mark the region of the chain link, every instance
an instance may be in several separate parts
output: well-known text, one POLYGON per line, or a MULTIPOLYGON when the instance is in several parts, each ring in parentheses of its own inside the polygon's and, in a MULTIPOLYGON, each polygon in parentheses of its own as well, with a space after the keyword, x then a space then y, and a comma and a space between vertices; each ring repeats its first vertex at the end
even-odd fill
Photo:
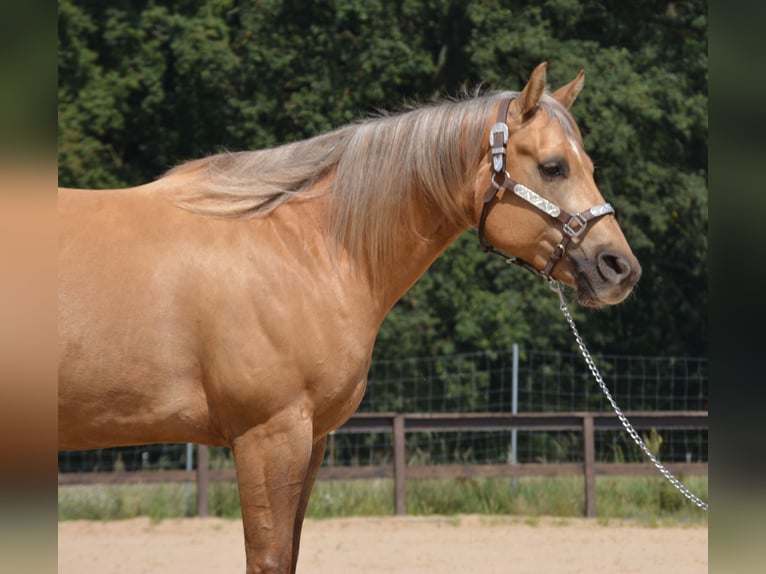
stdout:
POLYGON ((708 511, 708 504, 690 491, 671 473, 663 465, 648 448, 635 429, 625 416, 610 393, 580 335, 568 307, 564 296, 563 287, 558 281, 550 280, 549 284, 552 290, 558 293, 560 300, 560 308, 573 333, 581 353, 590 371, 628 434, 662 475, 687 499, 703 510, 708 511))

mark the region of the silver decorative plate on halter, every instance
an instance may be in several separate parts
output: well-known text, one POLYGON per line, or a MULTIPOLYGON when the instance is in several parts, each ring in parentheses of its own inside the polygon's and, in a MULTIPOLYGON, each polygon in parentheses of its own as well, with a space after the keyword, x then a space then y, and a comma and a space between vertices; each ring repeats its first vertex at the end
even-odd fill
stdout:
POLYGON ((560 208, 535 192, 522 184, 518 183, 513 188, 513 192, 517 195, 554 218, 558 217, 561 212, 560 208))
POLYGON ((590 209, 590 211, 594 217, 596 217, 607 214, 616 212, 609 202, 604 204, 598 205, 590 209))

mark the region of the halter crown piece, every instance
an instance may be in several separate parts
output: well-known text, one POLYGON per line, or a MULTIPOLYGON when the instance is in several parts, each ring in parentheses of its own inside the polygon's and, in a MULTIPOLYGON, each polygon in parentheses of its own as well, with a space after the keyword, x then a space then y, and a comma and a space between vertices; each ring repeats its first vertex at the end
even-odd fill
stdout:
POLYGON ((610 203, 604 203, 579 213, 569 213, 522 184, 512 179, 506 169, 506 146, 509 135, 508 126, 505 122, 510 105, 514 98, 510 97, 501 101, 496 122, 490 130, 489 140, 493 171, 490 184, 484 194, 483 205, 478 228, 479 244, 483 251, 501 256, 510 264, 516 264, 549 280, 555 264, 563 257, 571 240, 582 235, 590 221, 608 214, 614 214, 614 210, 610 203), (484 229, 490 208, 501 190, 511 190, 514 194, 549 216, 562 222, 562 239, 553 251, 544 269, 540 270, 523 260, 495 249, 485 238, 484 229))

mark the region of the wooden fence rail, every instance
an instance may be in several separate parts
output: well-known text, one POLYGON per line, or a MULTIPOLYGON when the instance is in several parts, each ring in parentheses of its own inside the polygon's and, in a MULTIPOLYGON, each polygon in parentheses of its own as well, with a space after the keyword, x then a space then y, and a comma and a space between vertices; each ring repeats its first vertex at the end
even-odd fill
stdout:
MULTIPOLYGON (((594 434, 596 430, 622 429, 622 425, 614 413, 600 412, 573 412, 569 413, 459 413, 437 414, 407 413, 357 413, 335 433, 349 433, 392 432, 394 450, 393 465, 341 467, 330 466, 320 469, 318 480, 394 478, 394 505, 397 516, 406 514, 406 483, 408 479, 429 478, 456 478, 583 475, 586 501, 585 516, 596 517, 596 475, 651 475, 657 472, 652 463, 599 463, 595 461, 594 434), (429 431, 507 431, 514 430, 581 431, 583 435, 583 463, 460 464, 456 465, 406 466, 406 433, 429 431)), ((75 473, 59 473, 58 485, 85 484, 119 484, 155 482, 197 482, 197 513, 203 517, 208 515, 208 485, 211 481, 236 481, 235 470, 212 470, 208 468, 208 448, 199 445, 197 471, 154 471, 75 473)), ((681 412, 630 412, 625 414, 637 430, 662 429, 708 429, 708 415, 707 411, 685 411, 681 412)), ((708 463, 666 463, 668 470, 677 475, 707 475, 708 463)))

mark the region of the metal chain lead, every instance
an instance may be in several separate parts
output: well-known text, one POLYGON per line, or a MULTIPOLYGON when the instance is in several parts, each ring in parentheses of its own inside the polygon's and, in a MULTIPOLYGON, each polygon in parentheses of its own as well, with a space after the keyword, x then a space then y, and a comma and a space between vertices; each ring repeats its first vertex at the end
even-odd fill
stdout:
POLYGON ((708 511, 708 504, 691 492, 671 473, 665 467, 653 454, 648 448, 635 429, 622 412, 610 393, 580 335, 567 305, 563 291, 563 286, 557 281, 549 280, 550 288, 558 293, 560 300, 560 308, 570 326, 582 355, 589 369, 626 431, 636 444, 651 461, 660 473, 687 499, 703 510, 708 511))

